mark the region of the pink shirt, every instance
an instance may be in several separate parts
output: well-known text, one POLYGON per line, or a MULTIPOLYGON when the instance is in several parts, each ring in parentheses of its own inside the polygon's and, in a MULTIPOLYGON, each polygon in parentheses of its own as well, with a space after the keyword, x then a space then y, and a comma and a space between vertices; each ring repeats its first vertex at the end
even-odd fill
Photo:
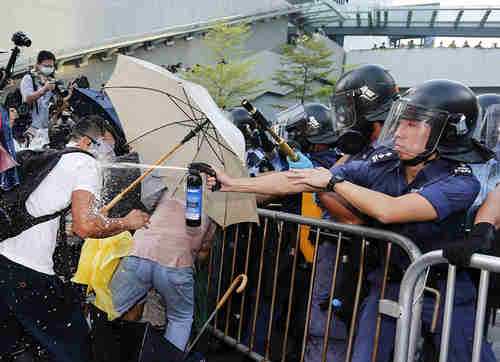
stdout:
POLYGON ((203 249, 207 248, 210 241, 215 231, 215 224, 204 214, 202 218, 202 222, 200 227, 190 227, 186 225, 185 218, 185 202, 172 198, 165 194, 157 206, 157 207, 150 220, 150 225, 148 229, 144 229, 137 230, 133 237, 135 241, 132 249, 130 255, 148 259, 158 263, 164 266, 181 268, 192 266, 195 258, 201 247, 203 241, 203 249))

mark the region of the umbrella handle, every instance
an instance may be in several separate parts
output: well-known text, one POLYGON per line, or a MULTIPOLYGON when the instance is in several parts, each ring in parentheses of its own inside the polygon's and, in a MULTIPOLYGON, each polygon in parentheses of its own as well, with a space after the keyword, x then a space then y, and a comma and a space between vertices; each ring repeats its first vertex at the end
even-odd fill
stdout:
POLYGON ((236 290, 237 293, 241 293, 246 287, 248 279, 246 275, 244 274, 240 274, 232 283, 230 287, 226 292, 222 298, 217 305, 216 310, 219 310, 229 297, 240 281, 242 281, 241 282, 239 286, 236 290))
POLYGON ((134 181, 125 189, 118 195, 104 208, 104 212, 108 212, 112 208, 130 191, 140 182, 148 175, 154 170, 155 166, 157 166, 164 162, 170 155, 181 147, 184 143, 179 143, 169 151, 162 156, 159 160, 154 163, 154 166, 149 169, 143 174, 134 181))

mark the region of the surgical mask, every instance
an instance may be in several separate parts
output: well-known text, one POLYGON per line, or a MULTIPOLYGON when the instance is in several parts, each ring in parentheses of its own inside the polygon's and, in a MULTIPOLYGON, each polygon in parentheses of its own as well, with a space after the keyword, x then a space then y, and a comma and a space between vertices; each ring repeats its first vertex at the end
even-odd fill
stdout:
POLYGON ((108 161, 113 159, 116 155, 115 154, 114 149, 108 142, 103 139, 99 139, 94 143, 92 143, 89 149, 89 152, 93 154, 95 157, 99 159, 108 161))
POLYGON ((39 69, 40 72, 45 75, 51 75, 54 71, 55 70, 54 67, 52 67, 40 66, 39 69))

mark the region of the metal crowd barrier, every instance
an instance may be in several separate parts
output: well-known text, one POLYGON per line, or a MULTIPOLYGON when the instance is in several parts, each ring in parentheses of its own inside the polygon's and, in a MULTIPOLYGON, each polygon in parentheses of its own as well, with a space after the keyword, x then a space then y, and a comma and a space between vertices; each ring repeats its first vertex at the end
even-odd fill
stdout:
MULTIPOLYGON (((434 265, 448 262, 442 255, 442 250, 436 250, 423 255, 410 265, 403 278, 401 285, 399 297, 399 304, 393 306, 393 310, 397 310, 398 316, 395 343, 394 362, 401 362, 412 361, 418 336, 410 335, 409 331, 412 320, 420 320, 421 310, 412 309, 417 282, 421 279, 426 269, 434 265)), ((480 360, 486 310, 490 272, 500 273, 500 258, 486 255, 474 254, 469 267, 481 270, 477 301, 472 358, 472 362, 479 362, 480 360)), ((443 313, 443 322, 439 360, 441 362, 447 361, 454 298, 455 294, 456 266, 448 265, 445 306, 443 313)))
MULTIPOLYGON (((240 266, 243 256, 238 255, 238 244, 244 246, 244 267, 237 272, 249 273, 250 252, 259 245, 252 245, 252 234, 263 232, 258 259, 258 276, 256 281, 255 299, 251 300, 247 289, 241 297, 239 311, 236 318, 231 318, 232 298, 219 313, 223 317, 217 316, 209 330, 218 338, 257 361, 269 361, 277 294, 278 284, 278 269, 280 264, 281 250, 283 239, 284 222, 297 226, 294 244, 294 251, 291 272, 284 335, 282 342, 280 360, 285 362, 289 334, 291 327, 292 303, 295 293, 303 293, 294 290, 299 250, 300 225, 310 226, 317 233, 314 237, 314 255, 307 299, 305 324, 300 357, 300 361, 304 360, 308 335, 310 317, 320 233, 327 231, 337 239, 336 265, 333 272, 329 304, 328 317, 323 345, 322 361, 326 360, 327 345, 332 314, 332 302, 334 294, 341 244, 353 235, 362 239, 360 255, 362 261, 366 246, 370 242, 387 242, 386 270, 389 261, 391 246, 395 244, 402 248, 412 262, 420 257, 421 253, 412 241, 398 234, 383 230, 316 219, 281 212, 259 209, 258 212, 261 219, 261 226, 251 224, 246 234, 248 240, 242 240, 240 226, 236 225, 232 232, 230 246, 234 248, 231 262, 226 262, 232 266, 224 265, 224 257, 228 250, 227 229, 223 230, 218 250, 212 248, 209 259, 208 282, 207 290, 216 293, 216 303, 218 303, 224 290, 223 279, 232 280, 236 274, 236 261, 239 256, 240 266), (263 280, 270 281, 272 277, 272 289, 265 350, 264 356, 255 351, 256 328, 262 291, 263 280), (273 265, 265 265, 273 270, 273 275, 263 275, 266 244, 270 242, 268 235, 272 226, 277 226, 277 240, 271 240, 275 245, 277 251, 273 265), (252 303, 253 313, 246 322, 251 324, 246 330, 252 329, 248 344, 243 341, 245 312, 245 303, 252 303), (231 322, 233 327, 232 335, 230 329, 231 322)), ((350 325, 346 362, 351 360, 358 307, 360 302, 360 292, 363 273, 363 263, 360 264, 357 280, 353 314, 350 325)))

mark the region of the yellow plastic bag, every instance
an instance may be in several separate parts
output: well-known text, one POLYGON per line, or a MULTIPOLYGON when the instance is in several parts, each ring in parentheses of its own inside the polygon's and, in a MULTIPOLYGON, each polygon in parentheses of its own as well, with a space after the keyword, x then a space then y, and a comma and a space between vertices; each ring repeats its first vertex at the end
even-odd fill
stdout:
POLYGON ((96 298, 94 302, 95 306, 107 313, 109 321, 119 317, 113 306, 111 293, 108 286, 121 258, 128 255, 133 245, 133 239, 131 234, 127 231, 109 238, 101 239, 87 239, 82 248, 77 271, 72 279, 73 282, 81 284, 87 285, 87 293, 94 291, 96 298))

